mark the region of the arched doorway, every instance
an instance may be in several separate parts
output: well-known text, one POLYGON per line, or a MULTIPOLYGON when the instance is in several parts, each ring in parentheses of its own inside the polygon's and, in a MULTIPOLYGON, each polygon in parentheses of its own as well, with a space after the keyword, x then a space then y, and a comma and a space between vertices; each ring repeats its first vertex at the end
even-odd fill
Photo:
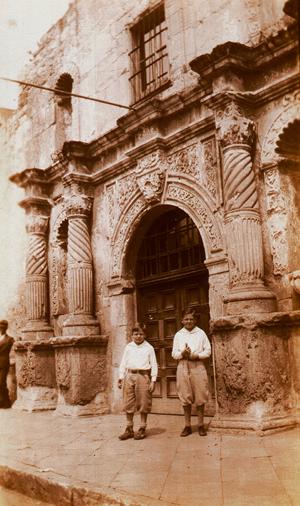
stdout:
MULTIPOLYGON (((205 254, 203 243, 198 230, 191 218, 182 210, 168 206, 165 211, 154 219, 144 230, 137 256, 135 274, 137 290, 137 313, 139 321, 145 325, 148 340, 154 346, 159 366, 159 372, 153 399, 153 412, 162 413, 182 413, 176 390, 176 363, 171 356, 174 334, 181 326, 181 317, 182 309, 187 306, 193 306, 199 314, 199 326, 208 332, 209 324, 208 279, 208 271, 204 264, 205 254)), ((211 361, 207 364, 209 375, 212 381, 212 368, 211 361)))

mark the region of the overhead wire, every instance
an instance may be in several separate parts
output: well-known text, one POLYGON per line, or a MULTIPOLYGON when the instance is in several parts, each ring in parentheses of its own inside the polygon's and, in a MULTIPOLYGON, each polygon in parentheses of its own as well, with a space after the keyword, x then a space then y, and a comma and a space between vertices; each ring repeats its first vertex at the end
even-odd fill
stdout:
POLYGON ((57 95, 64 95, 70 97, 74 97, 86 100, 88 100, 125 109, 135 111, 134 107, 121 104, 114 102, 83 95, 78 94, 62 90, 59 88, 52 88, 31 83, 15 79, 8 78, 4 77, 0 77, 0 80, 18 84, 35 88, 55 93, 57 95))

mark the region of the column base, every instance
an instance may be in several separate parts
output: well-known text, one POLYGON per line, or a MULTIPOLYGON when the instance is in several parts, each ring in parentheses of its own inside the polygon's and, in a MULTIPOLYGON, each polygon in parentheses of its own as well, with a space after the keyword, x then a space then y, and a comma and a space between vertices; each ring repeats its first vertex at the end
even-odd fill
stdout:
POLYGON ((52 410, 56 409, 57 403, 57 390, 53 388, 37 386, 28 386, 30 387, 22 388, 18 387, 17 392, 17 399, 12 407, 13 409, 27 411, 31 412, 35 411, 52 410))
POLYGON ((272 415, 264 417, 260 419, 252 418, 246 415, 231 415, 215 415, 210 424, 210 429, 217 432, 241 434, 246 433, 254 433, 257 435, 261 436, 277 432, 294 428, 297 425, 295 417, 292 415, 272 416, 272 415))
POLYGON ((22 330, 22 340, 27 341, 31 341, 39 339, 46 339, 54 336, 53 328, 47 323, 49 322, 39 321, 29 321, 22 330))
POLYGON ((73 417, 88 416, 96 416, 109 413, 106 393, 99 393, 95 396, 93 400, 88 403, 84 405, 73 405, 67 404, 62 394, 59 392, 58 401, 54 414, 73 417))
POLYGON ((277 309, 277 302, 275 296, 269 291, 263 287, 262 288, 248 289, 232 290, 224 300, 226 313, 227 315, 242 314, 275 312, 277 309))
POLYGON ((100 334, 99 323, 97 319, 90 315, 85 315, 79 314, 81 315, 69 315, 65 321, 63 325, 63 336, 95 336, 100 334))

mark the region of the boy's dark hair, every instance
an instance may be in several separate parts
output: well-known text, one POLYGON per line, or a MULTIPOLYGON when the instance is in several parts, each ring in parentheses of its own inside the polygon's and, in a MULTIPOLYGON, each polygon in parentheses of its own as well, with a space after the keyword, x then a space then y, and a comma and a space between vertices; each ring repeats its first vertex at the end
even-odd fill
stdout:
POLYGON ((188 314, 192 314, 195 319, 199 318, 198 317, 198 314, 196 309, 192 307, 186 307, 188 308, 184 308, 182 312, 182 318, 183 318, 188 314))
POLYGON ((145 328, 144 328, 145 326, 138 323, 136 323, 132 328, 132 333, 135 332, 143 332, 141 333, 145 334, 145 328))

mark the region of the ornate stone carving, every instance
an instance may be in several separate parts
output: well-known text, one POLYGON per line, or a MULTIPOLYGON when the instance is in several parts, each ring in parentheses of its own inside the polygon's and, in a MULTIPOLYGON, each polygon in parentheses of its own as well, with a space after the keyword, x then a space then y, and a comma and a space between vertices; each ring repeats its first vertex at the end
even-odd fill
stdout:
POLYGON ((66 389, 70 388, 71 380, 70 381, 71 375, 71 369, 69 357, 69 354, 67 350, 62 350, 56 354, 55 369, 56 367, 56 377, 57 385, 59 389, 66 389))
POLYGON ((245 413, 259 405, 260 409, 259 418, 269 414, 274 414, 289 408, 290 371, 288 355, 288 342, 286 338, 287 330, 285 325, 276 325, 276 331, 273 325, 265 329, 259 328, 253 328, 253 321, 251 328, 244 328, 240 329, 232 327, 226 329, 214 331, 214 338, 217 376, 218 402, 221 413, 245 413), (282 399, 286 400, 286 407, 283 406, 282 399))
POLYGON ((237 144, 244 144, 252 146, 255 134, 255 127, 254 122, 244 116, 242 109, 233 101, 226 105, 225 109, 217 112, 216 117, 216 122, 218 130, 218 137, 223 147, 230 146, 237 144))
POLYGON ((199 165, 201 164, 202 156, 202 147, 200 142, 197 143, 192 145, 178 151, 168 156, 167 160, 169 167, 170 172, 175 172, 188 174, 194 176, 200 171, 199 165))
POLYGON ((106 205, 109 223, 109 229, 112 230, 115 224, 117 218, 118 212, 118 208, 116 198, 116 183, 112 183, 112 184, 107 185, 105 189, 106 205))
POLYGON ((141 197, 137 199, 127 211, 122 220, 118 228, 112 244, 112 258, 111 275, 112 277, 117 276, 121 274, 121 260, 123 253, 126 249, 126 246, 129 239, 128 235, 128 231, 133 223, 139 221, 138 217, 141 217, 141 213, 143 209, 145 209, 145 201, 141 197))
POLYGON ((283 274, 287 271, 288 265, 288 250, 287 229, 288 221, 287 210, 280 184, 280 176, 278 170, 274 168, 264 171, 265 188, 266 196, 266 205, 268 217, 267 223, 270 241, 271 251, 273 258, 273 270, 274 274, 283 274))
POLYGON ((164 154, 160 151, 157 151, 148 155, 142 159, 138 160, 135 173, 138 186, 144 197, 147 202, 156 202, 160 200, 163 189, 164 179, 165 181, 166 162, 164 154))
POLYGON ((187 207, 193 210, 197 215, 202 224, 204 229, 206 232, 211 244, 211 251, 217 251, 222 249, 221 238, 216 226, 213 221, 208 212, 205 208, 201 199, 194 194, 190 191, 175 184, 170 183, 167 188, 166 199, 171 199, 180 202, 184 203, 187 207))
POLYGON ((28 234, 36 234, 45 235, 47 231, 49 221, 49 217, 48 216, 44 216, 40 214, 29 214, 28 216, 27 214, 26 225, 26 230, 28 234))
POLYGON ((163 190, 163 186, 165 175, 162 171, 157 170, 149 173, 141 175, 137 175, 137 182, 140 189, 144 197, 147 202, 155 202, 159 201, 163 190))
POLYGON ((216 198, 217 188, 217 167, 218 163, 217 159, 215 138, 210 138, 202 143, 199 141, 196 143, 179 150, 171 154, 167 157, 168 169, 170 173, 176 172, 177 173, 190 175, 199 181, 203 187, 207 189, 214 198, 216 198))
POLYGON ((90 197, 80 194, 76 195, 68 196, 64 198, 64 209, 66 214, 68 218, 71 216, 85 215, 83 216, 89 215, 92 207, 92 201, 90 197))
MULTIPOLYGON (((134 192, 136 191, 137 187, 136 175, 133 173, 130 174, 118 180, 117 187, 118 185, 118 203, 120 207, 120 209, 123 209, 131 197, 134 192)), ((114 207, 116 207, 116 203, 115 202, 114 207)))
POLYGON ((216 142, 215 137, 203 142, 203 149, 204 167, 206 175, 206 184, 209 191, 215 199, 217 192, 217 177, 218 163, 216 142))
POLYGON ((282 100, 281 105, 281 109, 279 113, 273 121, 266 135, 263 143, 262 152, 262 164, 270 163, 276 161, 279 157, 276 153, 276 144, 278 140, 280 135, 285 127, 291 122, 296 119, 300 119, 300 90, 295 91, 295 92, 285 95, 282 100))

